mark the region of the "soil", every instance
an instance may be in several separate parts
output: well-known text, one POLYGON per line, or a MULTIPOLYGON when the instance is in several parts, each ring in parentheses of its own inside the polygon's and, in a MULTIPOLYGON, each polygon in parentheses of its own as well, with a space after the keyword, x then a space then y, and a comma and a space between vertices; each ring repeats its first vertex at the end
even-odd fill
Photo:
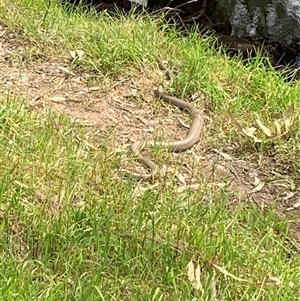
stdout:
MULTIPOLYGON (((95 79, 95 74, 70 69, 70 59, 59 62, 40 59, 31 64, 15 60, 23 48, 4 25, 0 26, 0 89, 3 95, 13 94, 24 98, 32 110, 39 112, 49 108, 58 112, 66 114, 78 120, 87 126, 87 130, 104 140, 109 136, 113 137, 115 150, 120 153, 122 157, 120 169, 135 169, 139 165, 139 170, 143 171, 143 167, 132 160, 128 156, 128 146, 136 140, 158 137, 172 141, 176 135, 177 140, 184 136, 187 130, 185 126, 188 122, 188 117, 176 108, 171 108, 155 98, 153 91, 164 78, 164 74, 161 70, 151 71, 145 69, 136 74, 104 83, 95 79)), ((281 217, 296 220, 290 223, 295 239, 296 245, 300 243, 300 222, 298 217, 300 212, 299 192, 288 175, 279 170, 275 172, 262 167, 262 165, 250 163, 232 155, 233 151, 231 147, 213 148, 208 144, 212 120, 217 117, 210 112, 204 111, 205 119, 205 129, 199 143, 190 150, 179 154, 169 153, 164 153, 155 158, 160 165, 163 161, 168 167, 166 177, 175 175, 179 194, 188 189, 197 189, 200 182, 215 191, 227 191, 231 196, 228 203, 229 209, 242 202, 255 202, 262 210, 276 204, 281 217)), ((139 188, 154 189, 155 185, 147 183, 138 184, 139 188)), ((206 96, 200 93, 195 101, 195 105, 200 105, 206 96)))

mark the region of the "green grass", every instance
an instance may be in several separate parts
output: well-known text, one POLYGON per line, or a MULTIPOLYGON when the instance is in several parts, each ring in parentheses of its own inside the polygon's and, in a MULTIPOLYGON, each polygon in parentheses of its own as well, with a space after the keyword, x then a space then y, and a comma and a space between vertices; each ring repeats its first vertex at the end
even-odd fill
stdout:
MULTIPOLYGON (((216 300, 299 300, 300 255, 293 245, 288 222, 278 217, 276 205, 262 210, 246 198, 240 199, 232 206, 233 194, 226 189, 214 188, 203 181, 197 191, 177 193, 175 184, 160 183, 157 189, 138 196, 134 194, 136 182, 119 178, 119 158, 113 151, 113 137, 99 139, 81 125, 58 113, 48 112, 43 115, 31 111, 19 95, 2 96, 0 106, 0 290, 3 300, 210 300, 216 289, 216 300), (187 265, 191 259, 200 264, 203 293, 194 289, 187 276, 187 265), (236 276, 248 280, 243 282, 220 272, 214 265, 221 267, 236 276), (280 278, 280 285, 266 284, 270 277, 280 278)), ((158 54, 170 60, 171 66, 180 71, 169 90, 176 95, 187 97, 200 90, 210 97, 208 107, 213 123, 207 127, 205 137, 208 146, 233 146, 233 152, 243 158, 257 157, 274 148, 272 141, 263 137, 264 142, 259 149, 251 141, 239 135, 228 119, 227 111, 232 111, 243 125, 250 126, 255 124, 256 114, 267 125, 283 115, 289 104, 298 105, 300 90, 299 84, 290 84, 272 70, 264 57, 255 58, 246 65, 237 58, 229 60, 221 49, 218 53, 210 47, 214 42, 212 37, 200 37, 196 31, 187 36, 182 36, 172 27, 166 26, 161 19, 145 15, 113 16, 79 11, 69 13, 62 9, 58 1, 27 0, 9 1, 3 0, 0 5, 0 18, 23 49, 18 55, 26 65, 34 64, 39 60, 69 60, 69 50, 84 50, 85 56, 70 63, 73 70, 84 70, 95 74, 95 81, 110 82, 119 75, 132 74, 138 75, 140 68, 157 69, 155 58, 158 54)), ((299 179, 296 160, 299 149, 299 118, 296 113, 293 126, 287 137, 274 140, 279 158, 288 158, 294 165, 294 179, 299 179)))

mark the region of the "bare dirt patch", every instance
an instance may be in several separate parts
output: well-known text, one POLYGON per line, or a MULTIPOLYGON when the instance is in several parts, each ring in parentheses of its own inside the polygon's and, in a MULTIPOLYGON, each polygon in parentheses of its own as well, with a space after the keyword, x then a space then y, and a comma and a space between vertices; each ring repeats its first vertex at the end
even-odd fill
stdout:
MULTIPOLYGON (((140 70, 138 74, 113 80, 95 79, 95 74, 70 70, 70 61, 58 62, 36 60, 34 64, 22 63, 15 59, 22 50, 22 46, 7 33, 3 25, 0 29, 0 89, 4 95, 12 94, 22 96, 33 110, 41 110, 48 108, 67 114, 89 126, 92 132, 105 139, 109 134, 113 135, 115 149, 122 154, 122 164, 121 168, 134 169, 137 163, 128 159, 127 147, 135 140, 159 138, 171 141, 185 136, 186 130, 183 125, 189 123, 189 119, 177 109, 164 105, 154 97, 153 90, 163 81, 164 73, 159 70, 140 70)), ((288 175, 273 174, 231 155, 232 151, 229 147, 221 149, 212 149, 206 143, 213 117, 206 111, 206 125, 200 142, 192 149, 180 154, 162 154, 158 157, 153 156, 157 162, 167 164, 172 173, 176 172, 179 192, 189 185, 196 188, 199 182, 215 189, 230 191, 232 195, 230 205, 235 205, 247 199, 258 204, 262 209, 275 203, 277 204, 281 215, 292 219, 300 214, 299 193, 291 181, 288 175)), ((295 220, 293 228, 296 236, 300 241, 300 222, 295 220)))

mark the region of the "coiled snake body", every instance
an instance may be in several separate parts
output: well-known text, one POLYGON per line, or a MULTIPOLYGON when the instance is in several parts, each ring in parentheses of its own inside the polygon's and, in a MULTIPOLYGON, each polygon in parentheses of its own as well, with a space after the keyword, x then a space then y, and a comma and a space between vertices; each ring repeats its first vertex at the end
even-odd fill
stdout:
POLYGON ((189 130, 187 135, 184 139, 176 141, 170 142, 163 142, 148 141, 144 142, 142 141, 138 141, 132 144, 130 148, 132 152, 136 157, 136 159, 151 169, 151 174, 145 175, 134 173, 131 174, 141 179, 150 178, 154 178, 159 170, 158 166, 154 162, 148 158, 144 157, 141 153, 142 149, 146 147, 151 147, 155 145, 161 146, 171 152, 178 152, 186 150, 192 147, 196 143, 198 142, 203 126, 204 122, 202 113, 192 104, 178 98, 168 95, 165 91, 162 86, 159 86, 155 92, 155 95, 160 98, 166 102, 178 107, 184 110, 187 110, 193 119, 189 130))

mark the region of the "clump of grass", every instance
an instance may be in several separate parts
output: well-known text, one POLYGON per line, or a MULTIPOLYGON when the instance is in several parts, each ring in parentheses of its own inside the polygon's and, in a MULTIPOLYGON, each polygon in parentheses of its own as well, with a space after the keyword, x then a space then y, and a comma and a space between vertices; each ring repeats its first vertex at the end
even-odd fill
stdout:
POLYGON ((1 240, 2 250, 0 256, 2 262, 0 279, 2 294, 7 301, 21 297, 31 299, 39 297, 44 300, 117 298, 121 300, 133 300, 157 298, 186 300, 193 296, 205 299, 212 293, 214 268, 211 262, 242 278, 246 278, 249 282, 241 283, 218 272, 215 281, 218 294, 224 300, 240 300, 242 294, 244 300, 268 300, 272 296, 279 300, 285 300, 297 294, 297 286, 291 287, 289 283, 296 283, 300 272, 293 267, 299 264, 300 257, 286 242, 288 230, 284 222, 279 220, 273 210, 262 212, 253 206, 240 205, 231 211, 226 208, 230 196, 224 191, 206 190, 204 185, 196 192, 178 194, 171 186, 136 197, 133 193, 132 181, 120 181, 116 176, 117 159, 110 153, 109 141, 103 140, 99 152, 88 149, 94 139, 88 139, 84 128, 63 116, 50 113, 43 117, 29 111, 27 106, 12 98, 2 100, 0 108, 1 200, 1 240), (192 259, 200 263, 203 274, 204 292, 194 291, 186 276, 186 265, 192 259), (262 283, 271 276, 281 278, 281 287, 269 287, 262 283))
MULTIPOLYGON (((140 195, 134 194, 135 181, 122 179, 118 173, 119 158, 115 155, 110 138, 102 138, 101 143, 83 127, 65 116, 49 112, 42 116, 33 112, 17 97, 1 98, 0 111, 0 246, 0 291, 5 300, 25 299, 58 300, 209 300, 213 297, 218 300, 295 300, 299 294, 298 278, 300 258, 291 241, 287 222, 279 218, 275 208, 260 210, 245 197, 231 207, 232 195, 224 188, 208 187, 203 180, 197 191, 177 192, 174 186, 161 184, 156 190, 149 190, 140 195), (203 290, 195 290, 187 275, 186 266, 192 260, 200 266, 203 290)), ((249 123, 256 113, 265 123, 271 120, 299 96, 299 87, 287 84, 258 58, 246 65, 238 59, 230 60, 211 48, 212 38, 201 38, 196 31, 184 38, 170 26, 167 31, 161 19, 157 20, 147 15, 113 16, 103 13, 76 11, 69 13, 57 2, 19 0, 14 2, 3 1, 0 5, 0 16, 24 47, 22 54, 26 63, 34 63, 28 53, 38 52, 53 59, 62 60, 68 55, 68 50, 84 50, 85 56, 72 64, 72 68, 82 68, 103 76, 113 77, 119 74, 130 73, 137 75, 140 67, 156 68, 155 57, 159 54, 167 58, 180 71, 169 90, 175 94, 187 97, 200 89, 213 99, 208 104, 215 120, 208 134, 215 133, 216 140, 210 140, 213 146, 219 139, 224 143, 233 141, 243 147, 245 142, 232 132, 226 121, 228 109, 238 116, 241 122, 249 123)), ((298 129, 291 133, 290 145, 296 147, 298 129)), ((295 129, 299 128, 296 116, 295 129)))

